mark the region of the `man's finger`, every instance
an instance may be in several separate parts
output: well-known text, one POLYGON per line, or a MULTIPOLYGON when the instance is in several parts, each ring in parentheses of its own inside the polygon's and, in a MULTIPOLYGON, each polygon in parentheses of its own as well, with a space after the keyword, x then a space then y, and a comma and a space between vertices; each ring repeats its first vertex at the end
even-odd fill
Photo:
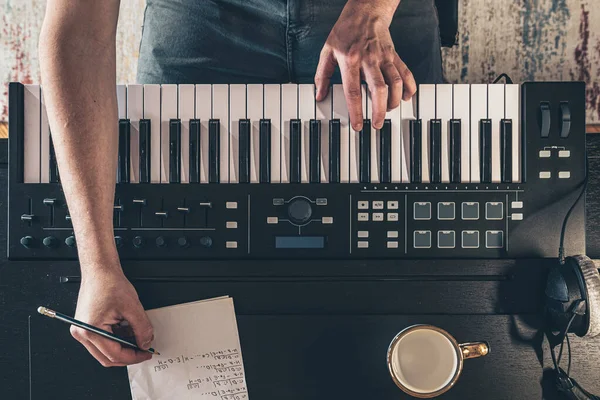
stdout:
POLYGON ((89 338, 89 340, 110 362, 130 365, 142 362, 151 359, 151 354, 146 352, 139 351, 129 347, 124 346, 119 343, 95 334, 91 334, 95 336, 89 338))
POLYGON ((388 102, 388 88, 383 77, 381 69, 377 65, 364 69, 365 76, 371 96, 372 111, 371 118, 372 126, 376 129, 381 129, 384 121, 388 102))
POLYGON ((315 76, 316 98, 317 101, 322 101, 327 95, 329 89, 330 81, 331 76, 334 74, 337 63, 336 62, 332 51, 328 49, 324 49, 321 53, 315 76))
POLYGON ((381 69, 386 83, 388 86, 388 98, 387 107, 388 111, 394 109, 399 106, 402 98, 403 82, 402 78, 396 67, 393 63, 389 62, 382 65, 381 69))
POLYGON ((400 58, 396 53, 394 60, 394 63, 403 80, 403 100, 407 101, 410 100, 417 90, 417 85, 413 75, 404 62, 400 58))
POLYGON ((127 320, 134 333, 137 345, 143 349, 148 349, 153 339, 153 328, 148 318, 146 313, 141 306, 137 309, 124 313, 123 317, 127 320))
POLYGON ((356 131, 362 130, 363 124, 363 113, 360 74, 360 68, 358 64, 350 63, 340 63, 340 69, 342 80, 345 97, 352 127, 356 131))

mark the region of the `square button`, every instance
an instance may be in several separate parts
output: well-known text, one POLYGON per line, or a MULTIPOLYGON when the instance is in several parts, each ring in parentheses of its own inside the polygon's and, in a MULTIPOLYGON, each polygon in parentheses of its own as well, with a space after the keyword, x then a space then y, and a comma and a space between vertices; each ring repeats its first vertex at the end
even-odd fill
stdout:
POLYGON ((369 242, 367 241, 358 241, 357 243, 357 247, 360 248, 368 248, 369 246, 369 242))
POLYGON ((365 209, 369 209, 369 201, 358 201, 358 209, 364 210, 365 209))
POLYGON ((431 203, 429 202, 415 202, 414 205, 414 219, 417 220, 430 220, 431 218, 431 203))
POLYGON ((479 218, 479 203, 475 202, 463 202, 462 205, 462 219, 465 220, 478 220, 479 218))
POLYGON ((511 203, 511 207, 514 209, 522 209, 523 207, 523 202, 521 201, 514 201, 511 203))
POLYGON ((395 210, 399 208, 399 204, 398 201, 388 201, 387 204, 387 208, 391 210, 395 210))
POLYGON ((333 217, 322 217, 322 224, 333 224, 333 217))
POLYGON ((486 231, 486 248, 503 248, 503 231, 486 231))
POLYGON ((479 248, 479 231, 462 231, 462 248, 479 248))
POLYGON ((236 202, 226 202, 226 208, 229 209, 237 209, 238 207, 238 203, 236 202))
POLYGON ((358 213, 358 221, 369 221, 369 213, 358 213))
POLYGON ((369 236, 369 232, 367 231, 358 231, 357 236, 360 238, 368 238, 369 236))
POLYGON ((387 238, 396 238, 400 237, 398 235, 398 231, 387 231, 387 238))
POLYGON ((387 248, 398 248, 398 242, 396 241, 391 241, 387 242, 387 248))
POLYGON ((238 245, 237 241, 227 241, 226 244, 226 248, 235 249, 239 246, 238 245))
POLYGON ((559 150, 558 154, 559 158, 569 158, 571 154, 570 155, 570 150, 559 150))
POLYGON ((414 231, 414 248, 430 248, 431 246, 431 231, 414 231))
POLYGON ((486 220, 502 220, 503 218, 503 203, 501 202, 486 202, 486 207, 485 214, 486 220))
POLYGON ((387 216, 387 220, 390 221, 398 221, 398 213, 388 213, 387 216))
POLYGON ((455 232, 453 231, 438 231, 438 248, 454 248, 455 246, 455 232))
POLYGON ((455 218, 455 203, 453 202, 439 202, 438 205, 438 219, 441 220, 454 220, 455 218))
POLYGON ((384 202, 382 201, 373 201, 373 209, 381 210, 384 209, 384 202))
POLYGON ((373 221, 384 221, 384 214, 382 213, 373 213, 373 221))

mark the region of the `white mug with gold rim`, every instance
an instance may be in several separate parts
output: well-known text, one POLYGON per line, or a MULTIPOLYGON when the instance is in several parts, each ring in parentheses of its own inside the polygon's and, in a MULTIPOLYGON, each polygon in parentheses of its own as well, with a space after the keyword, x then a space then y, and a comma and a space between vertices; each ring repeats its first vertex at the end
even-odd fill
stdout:
POLYGON ((406 393, 417 398, 430 398, 438 396, 451 389, 461 375, 464 359, 481 357, 489 353, 489 346, 484 342, 476 342, 459 344, 453 336, 443 329, 430 325, 413 325, 402 330, 391 342, 387 353, 387 362, 390 373, 395 384, 406 393))

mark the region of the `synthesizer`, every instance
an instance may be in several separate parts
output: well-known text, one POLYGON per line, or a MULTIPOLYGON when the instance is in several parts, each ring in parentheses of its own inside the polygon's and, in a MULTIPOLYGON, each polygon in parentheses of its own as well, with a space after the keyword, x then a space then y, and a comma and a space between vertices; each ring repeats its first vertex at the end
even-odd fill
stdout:
MULTIPOLYGON (((313 85, 288 84, 208 85, 117 85, 119 146, 113 221, 116 245, 122 259, 329 259, 480 258, 556 257, 561 223, 582 189, 586 173, 584 82, 529 82, 521 84, 454 84, 420 85, 416 96, 387 113, 382 130, 375 130, 371 123, 371 101, 367 87, 363 87, 363 129, 357 133, 351 127, 342 86, 333 84, 325 101, 315 102, 313 85)), ((76 259, 77 243, 61 187, 41 86, 11 83, 9 87, 9 201, 8 258, 13 259, 76 259)), ((570 217, 565 245, 569 253, 585 252, 584 204, 578 204, 570 217)))

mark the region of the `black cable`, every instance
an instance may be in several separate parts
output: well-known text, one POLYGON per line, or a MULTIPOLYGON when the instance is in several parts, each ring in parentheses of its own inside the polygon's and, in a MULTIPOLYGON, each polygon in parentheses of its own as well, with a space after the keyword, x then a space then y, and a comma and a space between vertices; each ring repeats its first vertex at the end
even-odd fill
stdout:
POLYGON ((505 79, 506 84, 513 84, 513 82, 511 78, 505 73, 501 73, 493 82, 493 84, 495 84, 499 82, 502 78, 506 78, 505 79))
POLYGON ((588 180, 588 168, 589 162, 586 155, 585 162, 586 160, 585 169, 585 176, 580 193, 575 201, 571 206, 565 216, 563 222, 561 229, 560 237, 559 250, 558 258, 561 265, 565 263, 564 248, 564 242, 566 231, 566 227, 570 216, 572 212, 576 206, 579 202, 586 191, 588 180))

